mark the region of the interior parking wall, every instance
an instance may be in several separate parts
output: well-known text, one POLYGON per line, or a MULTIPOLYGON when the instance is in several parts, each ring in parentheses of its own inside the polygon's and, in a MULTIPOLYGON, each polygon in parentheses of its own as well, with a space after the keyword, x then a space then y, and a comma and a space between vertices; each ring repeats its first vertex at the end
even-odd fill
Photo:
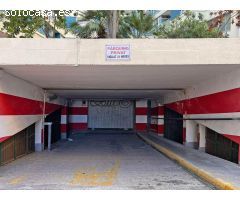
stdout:
POLYGON ((45 95, 46 103, 44 107, 44 90, 30 83, 18 78, 11 75, 1 70, 0 71, 0 142, 4 141, 13 135, 19 132, 32 124, 37 122, 42 119, 43 113, 48 114, 61 107, 65 102, 65 100, 57 97, 51 100, 51 94, 47 93, 45 95))
MULTIPOLYGON (((237 120, 195 120, 196 123, 203 125, 223 135, 240 144, 240 121, 236 118, 240 118, 240 78, 240 70, 236 70, 224 75, 210 79, 212 80, 205 80, 195 85, 188 87, 185 91, 181 92, 174 92, 170 94, 164 96, 164 102, 165 106, 182 114, 187 118, 234 118, 237 120)), ((185 134, 191 134, 187 129, 185 134)), ((240 154, 239 159, 240 161, 240 154)))

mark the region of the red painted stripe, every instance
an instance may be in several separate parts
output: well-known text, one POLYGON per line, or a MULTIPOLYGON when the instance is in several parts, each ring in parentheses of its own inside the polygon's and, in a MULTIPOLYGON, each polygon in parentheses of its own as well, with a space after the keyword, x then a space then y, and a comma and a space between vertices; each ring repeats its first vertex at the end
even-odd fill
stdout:
POLYGON ((87 130, 88 128, 88 124, 86 123, 70 123, 70 130, 73 131, 87 130))
POLYGON ((164 132, 164 125, 151 124, 150 126, 151 130, 159 134, 163 134, 164 132))
POLYGON ((145 123, 136 123, 135 126, 135 130, 140 131, 148 130, 147 129, 147 124, 145 123))
POLYGON ((0 143, 10 138, 12 136, 5 136, 3 137, 0 138, 0 143))
POLYGON ((153 116, 157 116, 158 114, 158 107, 153 107, 155 108, 151 108, 151 115, 153 116))
POLYGON ((151 131, 157 132, 158 130, 158 125, 156 124, 151 124, 150 127, 151 131))
POLYGON ((221 92, 208 95, 189 99, 175 102, 166 105, 167 107, 172 109, 182 114, 202 114, 219 113, 223 113, 240 112, 240 88, 236 88, 238 89, 234 89, 221 92))
POLYGON ((67 125, 65 124, 61 124, 61 133, 66 133, 67 131, 67 125))
MULTIPOLYGON (((0 115, 39 115, 43 113, 43 102, 39 101, 11 95, 7 94, 0 93, 0 115)), ((47 115, 60 107, 60 105, 50 103, 46 103, 45 111, 46 111, 47 115)))
POLYGON ((164 115, 164 106, 159 106, 158 109, 158 115, 164 115))
POLYGON ((67 107, 65 106, 63 106, 61 110, 61 115, 67 115, 67 107))
POLYGON ((164 133, 164 125, 158 125, 157 133, 162 134, 164 133))
POLYGON ((160 106, 152 108, 151 109, 151 115, 153 116, 164 115, 164 106, 160 106))
POLYGON ((70 112, 72 116, 73 115, 88 115, 88 107, 72 107, 70 112))
POLYGON ((240 144, 240 136, 235 135, 223 134, 224 136, 237 143, 240 144))
POLYGON ((147 115, 147 108, 143 107, 136 107, 135 112, 136 115, 147 115))
POLYGON ((49 114, 50 113, 60 108, 62 106, 60 105, 50 103, 46 103, 45 106, 45 113, 49 114))

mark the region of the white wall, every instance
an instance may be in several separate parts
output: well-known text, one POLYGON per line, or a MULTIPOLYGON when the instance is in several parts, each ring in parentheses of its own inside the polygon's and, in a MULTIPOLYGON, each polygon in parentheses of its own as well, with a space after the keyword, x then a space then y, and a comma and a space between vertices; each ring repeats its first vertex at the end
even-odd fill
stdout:
POLYGON ((238 51, 240 48, 240 38, 231 38, 225 39, 221 38, 181 39, 105 39, 98 40, 94 39, 34 39, 14 39, 4 38, 0 40, 0 65, 163 65, 206 64, 239 64, 240 55, 238 51), (114 61, 108 62, 105 58, 105 45, 109 44, 115 45, 130 44, 131 50, 131 60, 127 62, 125 61, 114 61))

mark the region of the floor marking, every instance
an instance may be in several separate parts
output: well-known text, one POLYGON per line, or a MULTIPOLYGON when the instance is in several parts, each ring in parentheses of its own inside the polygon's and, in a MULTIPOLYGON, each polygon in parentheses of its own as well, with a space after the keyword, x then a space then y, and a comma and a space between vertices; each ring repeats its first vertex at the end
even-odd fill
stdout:
POLYGON ((11 185, 14 185, 21 184, 24 180, 26 177, 22 176, 16 178, 14 178, 9 181, 10 186, 11 185))
POLYGON ((83 170, 78 170, 74 173, 74 177, 73 178, 70 182, 71 185, 85 186, 91 187, 96 186, 111 186, 116 179, 117 175, 120 165, 120 161, 116 161, 114 165, 109 169, 105 171, 101 172, 97 172, 96 168, 94 168, 83 170))

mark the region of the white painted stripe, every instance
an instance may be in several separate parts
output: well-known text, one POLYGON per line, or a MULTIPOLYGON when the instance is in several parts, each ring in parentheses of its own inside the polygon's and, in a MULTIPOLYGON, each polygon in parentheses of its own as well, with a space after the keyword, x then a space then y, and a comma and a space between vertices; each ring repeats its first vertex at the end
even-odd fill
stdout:
POLYGON ((147 107, 147 100, 138 100, 140 101, 136 101, 136 107, 147 107))
POLYGON ((42 115, 3 115, 1 116, 0 117, 0 137, 10 136, 15 134, 29 126, 38 121, 42 118, 42 115))
POLYGON ((164 120, 162 119, 158 119, 158 125, 163 125, 164 124, 164 120))
MULTIPOLYGON (((30 83, 18 78, 11 75, 4 71, 0 70, 0 93, 2 93, 19 97, 24 98, 31 100, 39 101, 43 101, 44 97, 44 92, 41 88, 34 85, 30 83)), ((58 98, 52 101, 49 101, 47 97, 46 100, 46 102, 59 104, 60 105, 64 105, 65 101, 63 98, 59 98, 58 96, 58 98)), ((51 96, 51 93, 47 93, 47 96, 51 96)))
POLYGON ((70 123, 79 123, 77 122, 87 123, 87 117, 88 119, 87 115, 70 115, 69 118, 70 123))
POLYGON ((154 115, 150 116, 153 118, 164 118, 164 115, 154 115))
POLYGON ((164 120, 162 119, 152 119, 151 122, 151 124, 155 124, 162 125, 164 124, 164 120))
POLYGON ((151 119, 151 124, 157 124, 158 122, 158 120, 156 119, 151 119))
POLYGON ((83 101, 81 100, 77 100, 72 102, 71 107, 87 107, 87 102, 86 100, 86 104, 83 105, 83 101))
POLYGON ((188 118, 239 118, 240 116, 240 112, 234 112, 232 113, 224 113, 208 114, 189 114, 184 117, 188 118))
POLYGON ((227 134, 240 136, 240 124, 239 120, 230 120, 232 121, 226 120, 196 120, 196 122, 205 126, 216 131, 217 132, 221 134, 227 134))
POLYGON ((145 115, 136 115, 136 123, 147 123, 147 116, 145 115))
POLYGON ((65 115, 61 115, 61 124, 67 124, 67 116, 65 115))
POLYGON ((42 89, 30 83, 18 78, 11 75, 1 70, 0 71, 0 83, 1 87, 0 88, 0 92, 3 93, 16 96, 33 100, 42 101, 43 101, 43 97, 44 93, 42 89))

